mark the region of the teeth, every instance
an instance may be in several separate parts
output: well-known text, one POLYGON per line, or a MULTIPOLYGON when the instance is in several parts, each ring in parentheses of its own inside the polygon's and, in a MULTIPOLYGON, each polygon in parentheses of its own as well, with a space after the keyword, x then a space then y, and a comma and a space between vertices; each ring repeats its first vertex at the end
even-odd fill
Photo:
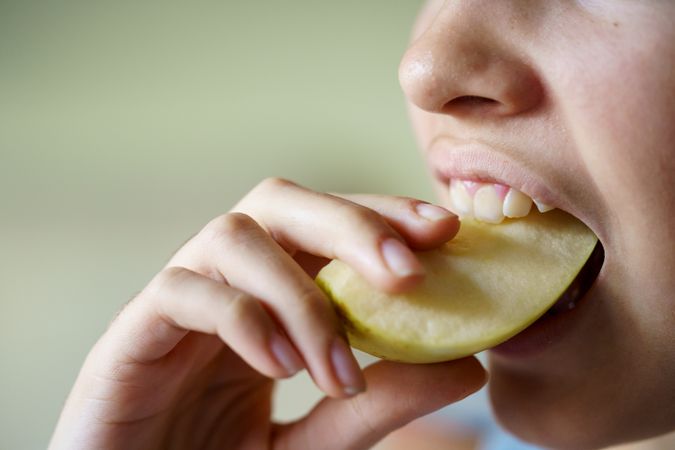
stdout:
POLYGON ((474 214, 477 219, 489 223, 497 224, 502 222, 504 218, 503 211, 503 201, 498 195, 493 185, 484 185, 477 190, 474 196, 474 214))
POLYGON ((505 217, 514 218, 524 217, 529 214, 532 204, 532 199, 519 191, 515 189, 511 188, 506 195, 503 206, 503 213, 505 217))
POLYGON ((539 212, 544 213, 550 211, 554 209, 554 207, 546 204, 537 200, 533 200, 534 203, 539 211, 539 212))
POLYGON ((486 183, 457 179, 451 179, 449 191, 450 202, 449 209, 463 219, 475 218, 484 222, 496 224, 501 223, 505 217, 512 218, 524 217, 528 215, 534 203, 539 211, 543 213, 554 209, 553 207, 533 199, 517 190, 500 184, 486 183))
POLYGON ((466 187, 462 181, 453 179, 450 184, 450 192, 451 210, 461 218, 473 218, 473 200, 466 189, 466 187))

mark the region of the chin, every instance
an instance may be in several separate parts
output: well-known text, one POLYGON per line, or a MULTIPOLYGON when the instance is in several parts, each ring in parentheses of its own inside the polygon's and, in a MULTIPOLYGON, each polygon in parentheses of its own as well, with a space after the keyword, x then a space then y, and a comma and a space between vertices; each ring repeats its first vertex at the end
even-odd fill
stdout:
MULTIPOLYGON (((650 389, 651 382, 640 388, 641 382, 636 384, 636 378, 624 378, 621 371, 607 370, 608 362, 596 374, 594 370, 556 370, 575 365, 568 355, 558 358, 558 367, 535 366, 515 365, 493 355, 489 356, 490 381, 488 385, 490 403, 494 416, 502 428, 523 441, 546 448, 566 450, 599 449, 620 444, 653 438, 673 431, 675 417, 671 408, 673 391, 667 392, 650 389), (596 376, 604 381, 592 380, 596 376), (662 412, 655 416, 654 411, 662 412)), ((669 445, 649 448, 674 448, 669 445)), ((626 369, 628 365, 618 364, 626 369)))
MULTIPOLYGON (((613 364, 595 343, 605 341, 607 335, 613 335, 612 330, 604 327, 607 323, 593 320, 602 316, 602 296, 588 295, 574 311, 547 319, 538 324, 504 348, 497 348, 489 352, 489 366, 490 380, 488 387, 491 406, 496 420, 503 428, 523 441, 546 448, 578 450, 602 448, 626 440, 626 436, 614 429, 621 420, 621 405, 617 404, 617 412, 606 406, 621 395, 621 387, 627 380, 611 376, 613 364), (532 341, 545 345, 533 345, 532 341)), ((595 285, 591 293, 596 293, 599 286, 595 285)))
POLYGON ((502 428, 522 440, 529 443, 547 448, 566 450, 581 450, 601 448, 614 443, 604 439, 607 435, 603 418, 599 418, 600 412, 586 409, 581 415, 569 404, 568 399, 555 400, 566 395, 549 387, 526 375, 504 373, 500 370, 491 366, 491 378, 489 386, 490 401, 494 416, 502 428))
POLYGON ((619 396, 626 379, 615 375, 617 364, 607 352, 606 342, 617 334, 612 320, 601 320, 611 316, 608 306, 612 297, 608 292, 607 267, 604 263, 604 252, 600 251, 590 258, 588 265, 593 267, 580 285, 581 298, 576 300, 576 307, 553 315, 547 314, 518 335, 488 352, 490 380, 488 387, 491 406, 496 420, 503 428, 523 441, 547 448, 580 450, 601 448, 615 443, 626 436, 614 429, 621 420, 608 405, 619 396))

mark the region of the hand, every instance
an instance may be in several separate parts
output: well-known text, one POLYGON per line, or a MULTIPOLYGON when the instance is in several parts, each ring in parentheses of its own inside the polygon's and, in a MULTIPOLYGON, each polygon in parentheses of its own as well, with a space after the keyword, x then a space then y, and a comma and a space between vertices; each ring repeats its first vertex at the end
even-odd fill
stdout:
POLYGON ((459 227, 456 217, 437 207, 412 199, 365 195, 341 197, 313 192, 285 180, 269 179, 257 186, 229 213, 213 220, 173 256, 167 265, 119 315, 90 352, 64 408, 50 445, 52 449, 133 448, 304 449, 366 449, 387 433, 420 416, 458 400, 482 387, 487 374, 474 358, 433 365, 408 365, 379 361, 362 372, 353 358, 333 309, 311 278, 331 258, 343 259, 379 288, 392 292, 408 289, 423 279, 421 266, 409 248, 432 248, 453 237, 459 227), (294 423, 282 425, 271 423, 270 416, 274 379, 290 376, 305 367, 317 385, 328 395, 308 416, 294 423))

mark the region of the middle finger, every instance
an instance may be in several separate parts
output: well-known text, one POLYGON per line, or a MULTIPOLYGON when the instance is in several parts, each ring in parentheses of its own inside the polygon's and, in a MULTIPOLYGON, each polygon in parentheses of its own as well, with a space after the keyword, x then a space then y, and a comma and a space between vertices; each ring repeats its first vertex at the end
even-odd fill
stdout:
POLYGON ((264 230, 251 217, 238 213, 230 213, 213 220, 188 247, 192 247, 176 254, 169 264, 186 267, 202 273, 217 271, 228 284, 258 298, 280 324, 300 353, 317 385, 330 396, 341 396, 353 394, 365 389, 363 376, 341 332, 341 326, 328 300, 311 278, 300 268, 289 254, 264 230), (199 260, 194 259, 189 255, 200 255, 199 260))

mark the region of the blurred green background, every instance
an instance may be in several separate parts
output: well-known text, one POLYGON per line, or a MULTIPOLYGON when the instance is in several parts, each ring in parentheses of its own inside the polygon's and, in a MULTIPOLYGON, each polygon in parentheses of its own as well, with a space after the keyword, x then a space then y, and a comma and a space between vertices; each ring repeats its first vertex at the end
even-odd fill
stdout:
MULTIPOLYGON (((317 190, 402 194, 431 200, 431 191, 415 149, 397 79, 397 68, 419 2, 289 0, 282 2, 65 1, 51 2, 0 0, 0 278, 0 449, 45 448, 59 411, 85 355, 117 310, 145 285, 175 249, 211 218, 227 210, 260 180, 271 175, 287 177, 317 190)), ((297 378, 282 388, 276 414, 287 419, 298 414, 317 397, 305 378, 297 378)))

